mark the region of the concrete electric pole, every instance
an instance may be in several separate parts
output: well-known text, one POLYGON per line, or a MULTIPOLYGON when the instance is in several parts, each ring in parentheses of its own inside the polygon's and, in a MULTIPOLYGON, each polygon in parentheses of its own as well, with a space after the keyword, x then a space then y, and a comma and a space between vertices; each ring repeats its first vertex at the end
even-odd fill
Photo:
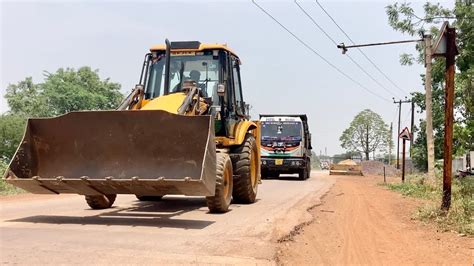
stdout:
POLYGON ((432 52, 431 35, 424 35, 425 57, 425 67, 426 71, 425 76, 425 94, 426 116, 426 131, 427 151, 428 177, 432 179, 435 177, 434 170, 434 165, 435 161, 434 154, 433 126, 432 119, 432 80, 431 76, 432 62, 432 52))

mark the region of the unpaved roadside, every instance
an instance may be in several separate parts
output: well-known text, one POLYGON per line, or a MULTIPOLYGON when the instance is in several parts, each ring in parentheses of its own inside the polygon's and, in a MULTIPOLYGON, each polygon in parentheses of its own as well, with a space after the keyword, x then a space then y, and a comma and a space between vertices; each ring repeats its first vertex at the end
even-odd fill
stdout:
POLYGON ((337 179, 336 184, 322 200, 322 204, 308 211, 313 215, 314 220, 300 229, 298 234, 288 238, 281 242, 277 257, 278 264, 285 265, 336 264, 454 264, 474 265, 474 238, 460 237, 453 233, 447 232, 438 232, 432 225, 426 225, 411 218, 414 210, 420 202, 411 198, 406 198, 396 193, 377 185, 380 180, 373 177, 337 177, 329 176, 337 179))

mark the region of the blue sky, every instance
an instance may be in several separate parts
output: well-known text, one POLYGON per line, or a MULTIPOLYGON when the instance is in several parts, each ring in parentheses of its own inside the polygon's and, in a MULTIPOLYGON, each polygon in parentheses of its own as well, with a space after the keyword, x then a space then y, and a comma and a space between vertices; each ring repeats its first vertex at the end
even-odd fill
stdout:
MULTIPOLYGON (((245 99, 252 105, 252 115, 256 118, 259 113, 308 113, 313 139, 313 147, 317 153, 327 147, 328 154, 344 152, 339 143, 339 137, 357 113, 368 108, 380 114, 388 124, 395 122, 396 108, 390 98, 406 96, 389 82, 356 50, 349 51, 352 57, 392 93, 388 93, 352 64, 311 22, 292 1, 256 1, 322 55, 346 73, 365 86, 390 101, 384 101, 368 93, 329 66, 290 36, 249 1, 186 1, 164 2, 142 1, 133 2, 113 1, 36 1, 32 2, 12 1, 0 1, 0 52, 0 94, 4 94, 9 83, 17 82, 31 75, 35 82, 41 82, 43 70, 52 72, 61 67, 74 67, 89 66, 100 71, 100 76, 122 84, 122 91, 127 92, 137 83, 143 56, 151 45, 163 42, 166 37, 172 40, 195 40, 212 43, 227 43, 242 59, 242 78, 245 99)), ((386 1, 320 1, 323 5, 355 42, 362 43, 408 39, 412 38, 393 31, 388 25, 385 11, 386 1)), ((400 87, 407 92, 423 90, 420 78, 425 69, 419 65, 407 67, 399 65, 399 53, 414 52, 414 44, 365 48, 365 53, 400 87)), ((301 1, 301 4, 336 41, 350 43, 313 1, 301 1)), ((402 115, 402 127, 409 125, 409 106, 405 104, 402 115)), ((0 101, 0 113, 9 110, 3 97, 0 101)), ((423 2, 415 2, 411 5, 418 11, 423 2)), ((442 5, 452 6, 450 2, 442 5)))

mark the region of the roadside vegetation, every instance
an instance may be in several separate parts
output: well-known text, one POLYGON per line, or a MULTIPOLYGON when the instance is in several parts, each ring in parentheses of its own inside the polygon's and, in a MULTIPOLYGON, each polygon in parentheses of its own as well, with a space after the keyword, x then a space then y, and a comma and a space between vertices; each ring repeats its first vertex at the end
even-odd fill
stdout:
MULTIPOLYGON (((115 109, 119 104, 123 96, 120 92, 121 85, 112 81, 108 78, 104 79, 100 78, 98 70, 93 70, 89 67, 82 67, 76 70, 72 68, 60 68, 56 72, 52 73, 45 71, 43 83, 34 83, 32 78, 28 77, 16 83, 9 84, 6 90, 4 97, 7 101, 9 107, 8 111, 0 115, 0 175, 2 178, 8 163, 11 159, 15 152, 23 136, 27 119, 31 117, 50 117, 59 115, 73 111, 86 110, 108 110, 115 109)), ((0 195, 16 194, 24 191, 8 184, 4 181, 0 179, 0 195)))
MULTIPOLYGON (((0 180, 0 195, 7 195, 16 194, 24 192, 24 190, 20 189, 9 184, 4 181, 2 177, 0 180)), ((3 177, 3 175, 7 167, 7 164, 1 160, 0 161, 0 176, 3 177)))
POLYGON ((399 192, 403 195, 426 200, 426 203, 419 207, 414 215, 415 219, 425 222, 431 222, 436 224, 442 231, 453 231, 467 235, 474 236, 474 177, 470 176, 463 178, 454 178, 452 181, 452 202, 449 212, 443 212, 440 208, 442 193, 442 179, 439 175, 433 180, 428 178, 424 175, 414 175, 408 176, 405 183, 387 183, 386 186, 391 190, 399 192))
MULTIPOLYGON (((440 28, 443 22, 449 20, 451 26, 456 27, 459 54, 456 58, 455 89, 454 110, 455 114, 453 156, 463 156, 466 152, 474 150, 474 28, 474 5, 471 0, 456 0, 453 9, 444 7, 440 4, 427 1, 423 6, 423 12, 416 13, 409 2, 403 1, 386 6, 386 11, 389 24, 394 30, 407 35, 406 38, 421 37, 425 34, 431 34, 434 41, 438 37, 440 28)), ((445 79, 445 58, 438 57, 433 60, 432 75, 432 107, 435 160, 443 159, 444 123, 444 107, 445 99, 444 95, 445 79)), ((422 117, 418 127, 414 128, 415 139, 413 145, 413 162, 416 168, 422 170, 427 171, 426 121, 422 117)), ((402 54, 399 62, 403 65, 419 64, 424 66, 424 49, 422 45, 416 44, 417 54, 402 54)), ((411 99, 415 104, 420 113, 426 111, 425 92, 411 92, 411 99)), ((425 78, 422 74, 419 86, 424 84, 425 78)))

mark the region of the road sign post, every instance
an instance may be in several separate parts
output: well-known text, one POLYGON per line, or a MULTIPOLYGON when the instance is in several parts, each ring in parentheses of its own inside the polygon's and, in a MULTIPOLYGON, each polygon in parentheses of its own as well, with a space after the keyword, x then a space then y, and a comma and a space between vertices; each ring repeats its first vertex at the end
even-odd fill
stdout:
POLYGON ((405 180, 405 176, 406 160, 405 161, 406 155, 406 141, 411 139, 411 135, 408 128, 406 127, 400 132, 399 136, 403 141, 402 147, 403 145, 402 152, 402 182, 406 181, 405 180))
POLYGON ((405 158, 406 146, 406 139, 403 139, 402 157, 402 181, 404 184, 405 178, 405 174, 406 162, 405 158))

